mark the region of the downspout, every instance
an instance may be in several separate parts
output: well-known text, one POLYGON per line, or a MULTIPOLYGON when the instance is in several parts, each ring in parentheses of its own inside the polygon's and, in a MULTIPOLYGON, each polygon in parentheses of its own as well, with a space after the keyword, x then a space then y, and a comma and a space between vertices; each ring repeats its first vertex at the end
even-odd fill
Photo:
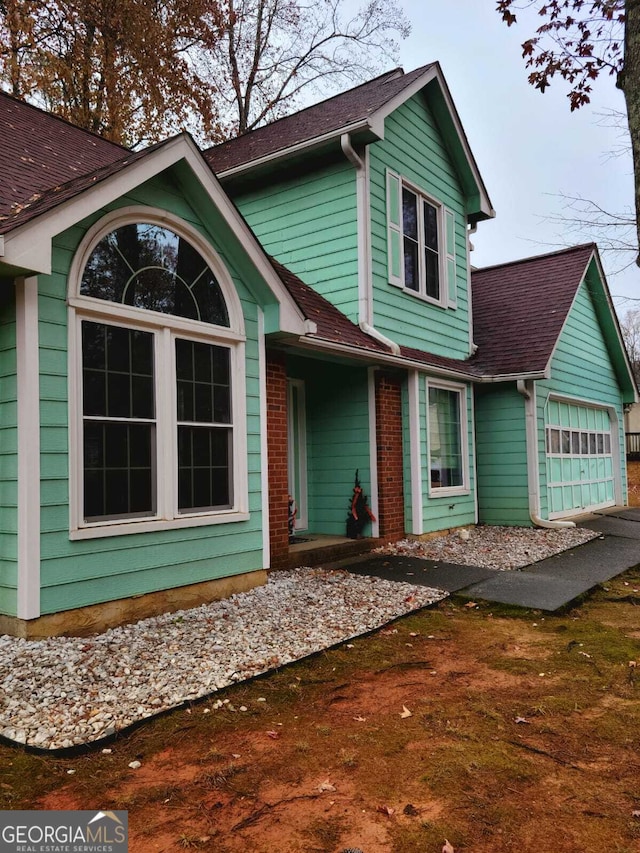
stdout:
POLYGON ((368 183, 367 170, 365 162, 352 146, 350 135, 345 133, 341 135, 341 148, 346 157, 355 168, 356 174, 358 269, 358 302, 359 326, 362 331, 386 347, 395 355, 400 355, 400 348, 398 344, 373 327, 373 311, 371 289, 370 253, 369 248, 370 244, 367 211, 369 202, 368 195, 368 183))
POLYGON ((532 523, 538 527, 549 529, 563 529, 576 527, 575 523, 571 521, 554 521, 542 519, 540 513, 539 477, 538 464, 538 442, 536 422, 536 411, 535 388, 531 380, 527 381, 519 379, 516 383, 517 391, 524 397, 525 406, 526 441, 529 501, 529 513, 532 523))

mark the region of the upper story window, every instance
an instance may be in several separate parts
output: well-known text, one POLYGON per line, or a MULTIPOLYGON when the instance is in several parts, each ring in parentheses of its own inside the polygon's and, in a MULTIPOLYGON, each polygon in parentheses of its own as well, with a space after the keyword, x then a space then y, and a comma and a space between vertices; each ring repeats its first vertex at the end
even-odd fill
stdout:
POLYGON ((388 170, 387 175, 388 276, 390 283, 444 307, 455 308, 457 303, 457 292, 455 250, 455 214, 400 176, 388 170))
POLYGON ((421 293, 437 301, 440 300, 439 239, 438 227, 439 211, 434 205, 403 185, 402 190, 403 254, 404 258, 404 286, 408 289, 421 293))
POLYGON ((76 281, 76 295, 71 295, 70 351, 78 364, 71 372, 72 443, 71 464, 71 527, 73 539, 245 519, 247 515, 244 340, 239 300, 228 274, 215 254, 194 232, 192 241, 163 223, 127 221, 114 229, 98 228, 84 240, 70 278, 76 281))

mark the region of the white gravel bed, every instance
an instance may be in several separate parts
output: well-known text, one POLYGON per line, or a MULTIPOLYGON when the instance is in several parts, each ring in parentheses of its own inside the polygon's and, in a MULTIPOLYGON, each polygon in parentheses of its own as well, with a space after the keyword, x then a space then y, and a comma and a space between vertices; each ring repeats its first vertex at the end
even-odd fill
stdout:
POLYGON ((14 742, 47 749, 72 747, 105 738, 137 721, 303 657, 380 626, 397 617, 447 597, 444 591, 368 577, 305 568, 272 574, 265 586, 193 609, 151 618, 87 638, 52 638, 33 642, 0 635, 0 734, 14 742))
POLYGON ((420 557, 454 564, 469 565, 505 571, 519 569, 599 537, 600 533, 583 528, 548 529, 499 526, 480 526, 475 528, 465 528, 442 537, 425 541, 405 540, 376 549, 377 553, 420 557))

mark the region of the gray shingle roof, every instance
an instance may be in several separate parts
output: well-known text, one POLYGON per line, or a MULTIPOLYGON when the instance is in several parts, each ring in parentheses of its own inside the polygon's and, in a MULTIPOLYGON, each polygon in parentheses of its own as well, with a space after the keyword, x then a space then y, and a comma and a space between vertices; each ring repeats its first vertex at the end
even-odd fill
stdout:
POLYGON ((501 375, 526 372, 543 372, 546 368, 590 259, 596 248, 595 244, 589 243, 556 252, 477 270, 472 273, 474 341, 479 347, 471 362, 483 375, 501 375))
POLYGON ((400 67, 361 85, 288 116, 209 149, 203 154, 216 173, 222 172, 235 167, 287 149, 297 144, 337 131, 347 126, 365 120, 436 64, 432 62, 406 74, 400 67))
POLYGON ((61 185, 109 165, 130 155, 128 150, 19 100, 0 91, 0 176, 0 221, 13 216, 48 192, 61 185))

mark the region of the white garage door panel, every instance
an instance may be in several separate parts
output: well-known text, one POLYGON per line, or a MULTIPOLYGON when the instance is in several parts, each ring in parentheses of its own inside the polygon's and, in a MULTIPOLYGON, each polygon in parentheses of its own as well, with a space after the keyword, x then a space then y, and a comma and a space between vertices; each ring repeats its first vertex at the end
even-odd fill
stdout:
POLYGON ((550 400, 547 404, 546 414, 547 487, 550 519, 583 510, 590 510, 615 505, 615 478, 613 452, 616 447, 611 431, 610 417, 606 409, 550 400))

